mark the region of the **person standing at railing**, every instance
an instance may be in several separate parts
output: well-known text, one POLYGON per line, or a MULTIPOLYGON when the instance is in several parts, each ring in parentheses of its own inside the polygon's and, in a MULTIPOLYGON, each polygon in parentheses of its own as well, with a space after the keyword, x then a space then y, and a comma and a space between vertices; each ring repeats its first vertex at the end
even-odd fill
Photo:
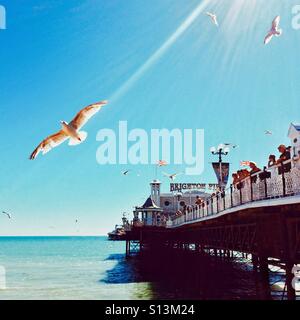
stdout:
POLYGON ((278 160, 277 159, 277 164, 283 165, 278 168, 278 173, 281 174, 282 174, 282 167, 284 171, 285 172, 289 172, 291 169, 291 163, 289 162, 284 164, 284 162, 285 162, 291 159, 291 157, 290 148, 287 148, 285 145, 281 144, 280 146, 279 144, 278 150, 281 154, 278 160))
POLYGON ((196 199, 195 204, 197 205, 201 205, 202 200, 201 199, 199 196, 196 196, 196 199))
POLYGON ((259 168, 258 168, 256 163, 254 162, 250 162, 249 165, 250 169, 251 183, 256 183, 257 179, 257 175, 254 175, 257 173, 263 171, 259 168))
POLYGON ((269 178, 273 177, 276 173, 276 168, 277 170, 276 163, 277 163, 276 156, 274 155, 269 155, 269 158, 267 168, 265 166, 264 171, 264 178, 269 178))
POLYGON ((246 179, 250 174, 248 170, 246 169, 241 169, 243 170, 238 170, 237 173, 238 177, 237 181, 238 181, 237 185, 237 189, 239 189, 239 190, 243 188, 244 184, 244 179, 246 179))
POLYGON ((274 155, 269 155, 268 168, 270 168, 276 165, 276 156, 274 155))
POLYGON ((250 175, 252 175, 258 172, 263 171, 259 168, 258 168, 256 163, 254 162, 250 162, 249 166, 251 170, 250 171, 250 175))
POLYGON ((235 189, 236 189, 236 186, 238 183, 239 182, 238 175, 237 173, 233 173, 232 176, 232 184, 235 189))

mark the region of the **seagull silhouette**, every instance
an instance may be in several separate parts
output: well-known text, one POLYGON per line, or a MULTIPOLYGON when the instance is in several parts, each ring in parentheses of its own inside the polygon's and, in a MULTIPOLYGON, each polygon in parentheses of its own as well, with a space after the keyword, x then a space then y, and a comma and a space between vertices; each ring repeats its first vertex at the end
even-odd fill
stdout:
POLYGON ((228 146, 233 148, 234 149, 240 147, 238 145, 230 143, 224 143, 225 146, 228 146))
POLYGON ((268 130, 265 130, 265 135, 272 135, 272 132, 268 130))
POLYGON ((212 22, 217 26, 219 25, 217 19, 217 15, 213 13, 207 12, 206 11, 206 15, 210 17, 212 22))
POLYGON ((177 176, 182 174, 182 172, 171 174, 170 174, 163 172, 163 175, 167 177, 172 181, 174 181, 175 180, 177 176))
POLYGON ((267 44, 272 40, 273 36, 274 36, 278 37, 282 35, 282 29, 279 29, 280 17, 281 16, 276 16, 273 21, 272 24, 271 28, 266 36, 264 40, 264 44, 266 45, 267 44))
POLYGON ((11 214, 4 211, 2 211, 2 214, 5 214, 9 219, 13 219, 12 218, 11 214))

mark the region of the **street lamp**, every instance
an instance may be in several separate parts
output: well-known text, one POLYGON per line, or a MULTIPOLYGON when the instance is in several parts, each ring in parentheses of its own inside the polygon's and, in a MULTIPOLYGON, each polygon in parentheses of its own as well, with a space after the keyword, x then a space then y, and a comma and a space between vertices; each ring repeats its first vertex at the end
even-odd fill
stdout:
POLYGON ((217 148, 216 147, 212 147, 210 148, 210 152, 214 155, 218 155, 219 157, 219 162, 222 163, 222 156, 224 156, 228 155, 228 154, 230 150, 230 149, 223 144, 219 144, 217 148))
POLYGON ((230 149, 223 144, 219 144, 217 148, 216 147, 212 147, 210 148, 210 152, 214 155, 218 155, 219 157, 219 172, 220 176, 219 183, 220 190, 224 189, 223 188, 223 183, 222 166, 222 156, 227 156, 230 150, 230 149))

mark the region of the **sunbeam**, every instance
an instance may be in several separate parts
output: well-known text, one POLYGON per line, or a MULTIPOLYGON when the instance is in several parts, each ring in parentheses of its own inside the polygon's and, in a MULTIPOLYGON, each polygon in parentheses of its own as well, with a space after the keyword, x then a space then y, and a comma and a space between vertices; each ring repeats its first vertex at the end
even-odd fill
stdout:
POLYGON ((162 57, 189 28, 193 23, 211 2, 211 0, 204 0, 199 4, 191 14, 187 17, 170 37, 164 42, 162 46, 158 48, 134 74, 108 99, 113 102, 114 102, 126 93, 145 73, 147 71, 162 57))

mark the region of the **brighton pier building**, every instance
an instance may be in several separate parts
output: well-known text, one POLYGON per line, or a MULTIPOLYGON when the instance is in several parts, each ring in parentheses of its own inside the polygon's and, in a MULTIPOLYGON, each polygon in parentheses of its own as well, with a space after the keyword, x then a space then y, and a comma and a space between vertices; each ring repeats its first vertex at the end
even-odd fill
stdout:
MULTIPOLYGON (((211 196, 211 194, 205 191, 206 185, 202 184, 183 183, 171 183, 169 189, 173 191, 169 193, 161 193, 161 186, 162 182, 158 180, 153 180, 150 184, 150 188, 151 194, 142 206, 136 206, 133 212, 134 218, 133 223, 136 225, 141 224, 151 226, 165 226, 167 221, 172 217, 176 216, 176 213, 180 212, 194 205, 198 202, 211 196)), ((213 188, 217 185, 210 184, 208 188, 213 188)))

